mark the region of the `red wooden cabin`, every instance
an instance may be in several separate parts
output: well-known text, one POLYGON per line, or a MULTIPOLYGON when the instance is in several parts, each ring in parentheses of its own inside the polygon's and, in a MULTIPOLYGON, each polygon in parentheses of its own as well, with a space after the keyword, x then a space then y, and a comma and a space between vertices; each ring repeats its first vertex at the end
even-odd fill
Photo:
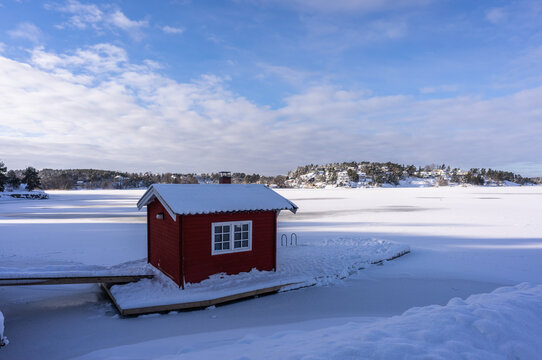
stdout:
POLYGON ((224 184, 153 184, 137 203, 138 209, 147 206, 147 219, 148 261, 182 287, 187 283, 197 283, 216 273, 236 274, 254 269, 271 271, 276 269, 277 216, 281 210, 297 211, 297 206, 264 185, 224 184))

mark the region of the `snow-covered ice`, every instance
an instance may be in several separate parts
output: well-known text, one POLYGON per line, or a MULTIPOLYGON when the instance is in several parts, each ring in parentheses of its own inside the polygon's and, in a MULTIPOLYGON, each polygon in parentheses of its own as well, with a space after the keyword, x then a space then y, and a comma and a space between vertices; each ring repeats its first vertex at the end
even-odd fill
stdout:
MULTIPOLYGON (((379 266, 370 266, 341 281, 257 298, 200 311, 176 312, 149 317, 119 318, 114 308, 97 285, 0 287, 0 308, 5 316, 5 335, 11 343, 0 350, 1 360, 36 358, 67 359, 98 354, 110 358, 117 354, 132 354, 134 358, 167 358, 186 353, 194 357, 206 348, 242 353, 242 343, 272 352, 277 350, 270 346, 291 343, 288 339, 298 337, 301 346, 312 337, 328 334, 349 340, 340 327, 354 327, 368 347, 373 340, 375 348, 383 346, 378 332, 394 334, 422 314, 434 320, 428 333, 420 325, 404 344, 438 351, 438 340, 430 334, 445 334, 449 327, 457 337, 465 330, 467 336, 445 343, 441 349, 449 351, 457 345, 458 358, 467 358, 459 350, 467 348, 469 354, 486 349, 492 344, 509 344, 509 348, 500 348, 473 358, 499 358, 495 350, 531 358, 529 351, 538 350, 540 315, 531 311, 531 300, 538 304, 542 270, 542 188, 538 186, 523 187, 487 187, 291 190, 276 190, 300 207, 296 215, 282 212, 279 218, 279 235, 295 232, 301 244, 316 246, 330 239, 348 238, 377 239, 411 246, 411 254, 379 266), (432 305, 446 305, 453 298, 467 299, 472 294, 489 293, 504 286, 512 286, 492 294, 471 298, 463 307, 457 299, 443 309, 432 305), (459 331, 463 318, 479 326, 459 331), (412 307, 430 307, 397 317, 412 307), (528 316, 529 321, 518 336, 519 323, 528 316), (374 339, 366 329, 375 329, 374 339), (489 338, 492 333, 503 341, 489 338)), ((48 200, 23 200, 0 202, 0 263, 2 267, 24 269, 48 266, 112 266, 146 257, 145 213, 134 208, 143 191, 52 191, 48 200)), ((304 351, 317 359, 317 345, 304 351)), ((287 250, 303 251, 302 245, 287 250)))
POLYGON ((17 268, 40 267, 58 265, 68 265, 113 266, 122 263, 146 258, 146 212, 138 212, 135 204, 144 192, 140 190, 108 191, 95 191, 49 191, 50 200, 37 200, 17 199, 12 201, 0 202, 0 242, 1 248, 0 261, 1 267, 17 268))

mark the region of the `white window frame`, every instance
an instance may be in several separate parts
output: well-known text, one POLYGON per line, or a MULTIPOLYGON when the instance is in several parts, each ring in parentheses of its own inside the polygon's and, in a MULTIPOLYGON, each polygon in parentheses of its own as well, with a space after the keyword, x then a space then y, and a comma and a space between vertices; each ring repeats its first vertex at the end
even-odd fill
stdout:
POLYGON ((211 234, 212 232, 211 241, 211 251, 212 255, 217 255, 233 253, 244 252, 252 250, 252 220, 245 220, 243 221, 217 222, 211 224, 211 234), (229 241, 230 245, 230 249, 224 250, 215 250, 215 226, 230 226, 230 237, 229 241), (234 225, 248 225, 248 247, 234 249, 234 225))

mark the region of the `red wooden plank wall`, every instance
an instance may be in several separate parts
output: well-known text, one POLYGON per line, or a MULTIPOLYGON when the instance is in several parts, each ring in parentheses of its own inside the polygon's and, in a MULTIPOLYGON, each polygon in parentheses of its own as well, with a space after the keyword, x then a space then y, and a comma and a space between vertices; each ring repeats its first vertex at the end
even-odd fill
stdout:
POLYGON ((180 241, 179 237, 180 231, 180 220, 178 215, 176 223, 157 199, 147 205, 148 219, 148 261, 174 280, 177 284, 181 285, 180 262, 180 241), (163 212, 163 220, 156 219, 156 215, 163 212))
POLYGON ((192 215, 186 215, 180 216, 182 224, 183 270, 185 283, 195 283, 204 280, 210 275, 223 272, 230 274, 249 271, 253 268, 260 270, 274 270, 275 264, 275 249, 276 245, 275 224, 276 211, 255 211, 251 212, 192 215), (252 220, 252 251, 215 255, 211 255, 211 237, 212 233, 211 224, 215 222, 242 221, 245 220, 252 220))

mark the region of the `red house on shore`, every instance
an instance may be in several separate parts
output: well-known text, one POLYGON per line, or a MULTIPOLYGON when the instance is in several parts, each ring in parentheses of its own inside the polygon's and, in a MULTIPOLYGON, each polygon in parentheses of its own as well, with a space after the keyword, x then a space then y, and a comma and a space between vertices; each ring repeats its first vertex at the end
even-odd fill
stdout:
POLYGON ((182 287, 187 283, 197 283, 216 273, 236 274, 254 269, 271 271, 276 269, 277 216, 281 210, 297 211, 297 206, 274 191, 263 185, 225 184, 153 184, 137 203, 138 210, 147 205, 147 221, 148 261, 182 287))

